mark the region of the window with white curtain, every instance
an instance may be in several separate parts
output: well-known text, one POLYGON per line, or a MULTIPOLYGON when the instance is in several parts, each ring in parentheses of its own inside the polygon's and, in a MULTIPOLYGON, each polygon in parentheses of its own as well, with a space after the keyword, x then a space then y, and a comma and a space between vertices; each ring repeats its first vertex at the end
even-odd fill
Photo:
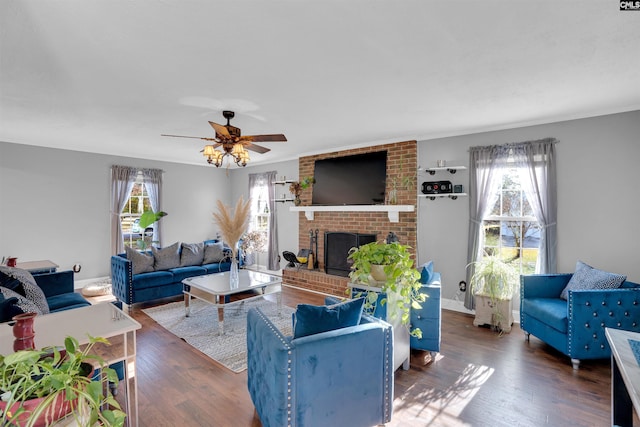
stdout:
POLYGON ((495 202, 483 220, 484 241, 483 256, 497 256, 513 265, 520 274, 535 274, 540 244, 540 226, 535 216, 526 194, 520 182, 522 171, 515 167, 507 165, 500 169, 496 191, 492 196, 495 202))

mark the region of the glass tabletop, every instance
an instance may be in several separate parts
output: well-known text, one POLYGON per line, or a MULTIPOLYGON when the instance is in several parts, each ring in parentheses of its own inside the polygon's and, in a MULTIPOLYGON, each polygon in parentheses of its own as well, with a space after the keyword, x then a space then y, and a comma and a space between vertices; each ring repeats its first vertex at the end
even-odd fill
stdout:
POLYGON ((230 273, 226 272, 194 277, 183 280, 184 285, 192 286, 196 288, 210 293, 216 295, 228 295, 246 291, 252 289, 281 284, 281 277, 259 272, 242 269, 244 270, 239 270, 239 283, 238 287, 231 288, 230 281, 230 273))

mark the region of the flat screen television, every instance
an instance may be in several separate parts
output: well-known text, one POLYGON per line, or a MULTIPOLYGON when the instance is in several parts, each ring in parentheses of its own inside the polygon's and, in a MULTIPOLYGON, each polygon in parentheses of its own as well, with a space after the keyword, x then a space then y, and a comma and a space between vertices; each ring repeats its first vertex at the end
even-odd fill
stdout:
POLYGON ((314 174, 315 182, 312 188, 312 205, 367 205, 384 204, 385 196, 387 150, 369 153, 316 160, 314 174))

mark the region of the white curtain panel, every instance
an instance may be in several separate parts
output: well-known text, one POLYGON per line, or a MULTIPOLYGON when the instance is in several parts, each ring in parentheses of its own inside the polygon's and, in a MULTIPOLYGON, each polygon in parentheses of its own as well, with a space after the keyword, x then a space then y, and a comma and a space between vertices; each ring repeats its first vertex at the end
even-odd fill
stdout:
POLYGON ((132 167, 113 165, 111 169, 111 210, 110 214, 111 220, 111 253, 114 255, 124 252, 124 244, 121 224, 120 215, 127 201, 135 181, 139 169, 132 167))

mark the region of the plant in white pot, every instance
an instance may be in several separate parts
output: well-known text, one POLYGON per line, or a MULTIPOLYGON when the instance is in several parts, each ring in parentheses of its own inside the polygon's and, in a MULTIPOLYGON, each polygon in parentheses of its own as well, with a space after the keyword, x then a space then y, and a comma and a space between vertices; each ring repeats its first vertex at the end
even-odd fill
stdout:
MULTIPOLYGON (((417 309, 421 307, 420 303, 425 300, 425 296, 421 293, 420 274, 413 266, 414 262, 409 251, 409 246, 403 245, 398 242, 387 243, 379 242, 374 242, 350 249, 348 259, 352 261, 352 269, 349 276, 353 283, 360 285, 358 289, 363 289, 366 298, 365 308, 370 308, 378 302, 378 291, 367 290, 367 286, 379 288, 381 292, 394 299, 393 304, 400 314, 400 323, 410 329, 410 311, 412 307, 417 309)), ((416 337, 421 337, 421 331, 417 327, 409 332, 416 337)), ((396 310, 389 309, 391 316, 396 315, 396 310)), ((383 298, 379 303, 384 304, 388 301, 383 298)))
POLYGON ((475 326, 488 324, 502 332, 510 332, 513 321, 512 306, 512 298, 517 288, 518 276, 516 268, 498 256, 487 256, 476 262, 469 264, 468 267, 473 266, 474 272, 471 281, 472 290, 476 301, 476 313, 474 321, 475 326))

